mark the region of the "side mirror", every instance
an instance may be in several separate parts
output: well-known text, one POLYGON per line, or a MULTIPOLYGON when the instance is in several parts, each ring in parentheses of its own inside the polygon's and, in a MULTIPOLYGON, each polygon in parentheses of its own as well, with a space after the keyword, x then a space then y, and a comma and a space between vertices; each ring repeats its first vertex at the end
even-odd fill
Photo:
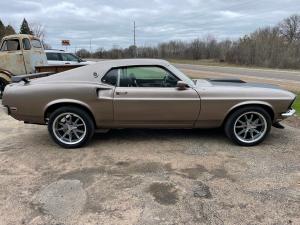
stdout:
POLYGON ((188 88, 190 86, 188 84, 183 81, 178 81, 177 84, 177 88, 180 90, 184 90, 188 88))

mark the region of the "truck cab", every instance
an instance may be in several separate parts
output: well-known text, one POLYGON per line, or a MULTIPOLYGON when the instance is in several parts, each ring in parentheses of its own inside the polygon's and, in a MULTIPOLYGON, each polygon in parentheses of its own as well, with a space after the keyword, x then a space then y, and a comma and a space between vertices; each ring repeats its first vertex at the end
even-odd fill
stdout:
POLYGON ((79 63, 71 65, 48 65, 47 58, 42 44, 39 38, 35 37, 31 35, 18 34, 4 37, 0 44, 0 99, 5 87, 5 86, 11 82, 13 76, 20 75, 31 75, 29 76, 36 79, 37 75, 41 76, 45 76, 49 74, 57 73, 76 68, 82 66, 87 65, 79 63), (37 72, 36 76, 33 75, 37 72))
POLYGON ((7 71, 14 75, 18 75, 34 73, 36 72, 35 66, 43 66, 47 65, 47 60, 42 43, 38 38, 30 35, 17 34, 19 35, 12 35, 4 37, 1 42, 0 53, 0 69, 7 71))

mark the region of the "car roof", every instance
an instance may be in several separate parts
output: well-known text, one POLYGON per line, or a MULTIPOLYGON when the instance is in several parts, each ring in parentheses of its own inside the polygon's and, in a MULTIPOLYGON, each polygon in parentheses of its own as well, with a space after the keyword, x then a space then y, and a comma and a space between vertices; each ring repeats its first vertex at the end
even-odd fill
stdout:
POLYGON ((49 49, 44 51, 47 53, 70 53, 63 50, 49 49))
POLYGON ((106 60, 100 61, 95 64, 102 64, 113 68, 114 67, 131 66, 150 65, 156 65, 167 66, 170 64, 167 61, 159 59, 141 58, 134 58, 130 59, 124 59, 106 60))
POLYGON ((84 66, 74 69, 55 74, 51 76, 38 79, 36 79, 36 82, 53 81, 57 82, 58 81, 88 81, 95 82, 95 73, 97 73, 100 78, 107 72, 111 69, 114 68, 129 66, 158 66, 169 67, 170 63, 164 60, 158 59, 139 59, 135 58, 133 59, 125 59, 109 60, 105 60, 97 62, 97 63, 86 66, 84 66))

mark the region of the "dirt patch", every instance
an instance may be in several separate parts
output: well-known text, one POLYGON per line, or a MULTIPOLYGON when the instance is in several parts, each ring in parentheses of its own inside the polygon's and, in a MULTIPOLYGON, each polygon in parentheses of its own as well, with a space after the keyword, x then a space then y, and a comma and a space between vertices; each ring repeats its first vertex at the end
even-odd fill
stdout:
POLYGON ((173 184, 169 183, 152 183, 147 191, 153 196, 155 201, 161 204, 166 205, 173 205, 177 203, 179 197, 178 196, 177 190, 173 184))
POLYGON ((205 167, 201 165, 197 165, 197 167, 193 168, 188 168, 180 170, 181 173, 180 174, 181 176, 186 177, 190 179, 196 179, 202 175, 204 173, 209 171, 205 168, 205 167))
POLYGON ((60 179, 79 180, 86 186, 90 185, 93 181, 93 176, 96 175, 102 174, 108 171, 104 168, 106 167, 99 167, 97 168, 84 168, 77 170, 71 171, 67 173, 61 175, 59 178, 60 179))
POLYGON ((229 175, 227 170, 224 169, 226 168, 219 168, 217 169, 212 170, 209 172, 213 175, 212 179, 227 179, 233 181, 231 182, 235 182, 235 179, 230 175, 229 175))

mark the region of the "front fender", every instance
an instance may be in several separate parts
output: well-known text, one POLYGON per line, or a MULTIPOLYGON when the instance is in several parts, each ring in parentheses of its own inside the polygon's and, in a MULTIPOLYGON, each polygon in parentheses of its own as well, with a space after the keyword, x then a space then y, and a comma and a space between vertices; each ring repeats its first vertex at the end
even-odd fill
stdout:
POLYGON ((233 106, 228 110, 227 110, 225 118, 227 118, 228 115, 234 110, 240 107, 244 106, 255 105, 259 105, 264 106, 270 108, 273 112, 274 114, 275 110, 274 112, 274 108, 270 103, 263 101, 243 101, 245 102, 241 102, 237 104, 236 104, 233 106))

